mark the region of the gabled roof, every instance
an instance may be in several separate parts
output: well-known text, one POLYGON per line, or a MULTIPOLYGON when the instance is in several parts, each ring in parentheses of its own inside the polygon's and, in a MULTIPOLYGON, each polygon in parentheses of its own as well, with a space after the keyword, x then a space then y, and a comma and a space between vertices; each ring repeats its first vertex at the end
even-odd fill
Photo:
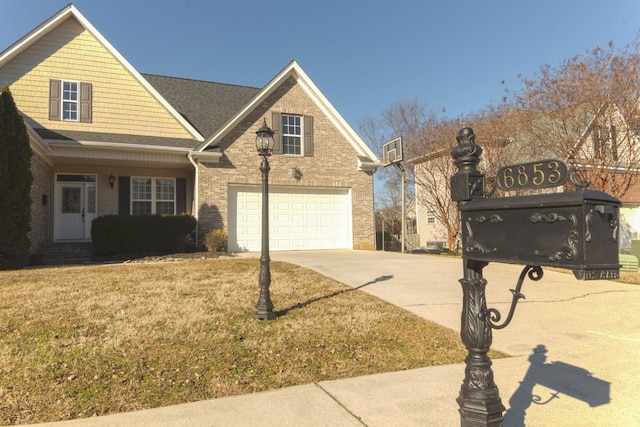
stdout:
POLYGON ((240 111, 261 89, 257 88, 171 77, 148 74, 141 75, 181 114, 205 137, 209 137, 225 123, 240 111))
MULTIPOLYGON (((112 56, 192 135, 197 145, 193 154, 202 155, 210 153, 210 149, 216 147, 220 140, 289 78, 293 77, 356 151, 359 168, 368 171, 374 170, 381 165, 377 157, 337 111, 295 61, 290 63, 263 88, 257 88, 147 74, 141 75, 79 11, 73 4, 69 4, 8 48, 0 53, 0 68, 67 20, 74 19, 109 51, 112 56)), ((51 141, 63 142, 72 140, 96 143, 107 141, 117 144, 147 144, 162 147, 194 147, 194 141, 172 139, 156 140, 142 138, 131 135, 122 135, 113 141, 113 135, 87 132, 56 131, 53 135, 41 128, 39 137, 51 141)))
POLYGON ((325 114, 332 123, 338 129, 357 152, 360 169, 373 170, 381 165, 377 157, 366 144, 348 124, 306 74, 296 61, 292 61, 248 102, 238 111, 236 115, 230 118, 210 137, 194 150, 201 152, 218 144, 224 136, 234 128, 290 77, 296 78, 297 82, 325 114))
POLYGON ((152 85, 146 80, 142 76, 111 44, 80 12, 73 4, 69 4, 52 17, 45 21, 4 51, 0 53, 0 68, 12 59, 28 48, 68 19, 74 18, 113 55, 142 86, 161 104, 169 113, 175 117, 196 140, 203 141, 204 137, 181 115, 177 111, 166 99, 162 97, 152 85))

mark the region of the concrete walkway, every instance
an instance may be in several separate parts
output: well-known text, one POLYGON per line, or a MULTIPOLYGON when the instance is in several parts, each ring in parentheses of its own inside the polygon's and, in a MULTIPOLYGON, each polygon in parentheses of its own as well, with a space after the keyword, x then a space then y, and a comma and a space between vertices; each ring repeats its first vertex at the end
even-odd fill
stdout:
MULTIPOLYGON (((513 322, 506 328, 494 332, 493 348, 515 356, 510 358, 494 360, 493 370, 503 403, 507 409, 504 426, 640 426, 640 287, 605 281, 579 282, 570 274, 546 271, 541 281, 526 281, 522 291, 527 297, 519 303, 513 322)), ((83 420, 44 424, 48 426, 239 426, 267 425, 294 426, 459 426, 456 398, 464 375, 464 365, 458 364, 310 384, 271 391, 83 420)), ((307 267, 452 329, 459 331, 462 293, 458 279, 463 275, 461 258, 362 251, 272 252, 272 260, 289 262, 307 267)), ((505 316, 521 267, 494 263, 485 268, 488 306, 497 308, 505 316)))

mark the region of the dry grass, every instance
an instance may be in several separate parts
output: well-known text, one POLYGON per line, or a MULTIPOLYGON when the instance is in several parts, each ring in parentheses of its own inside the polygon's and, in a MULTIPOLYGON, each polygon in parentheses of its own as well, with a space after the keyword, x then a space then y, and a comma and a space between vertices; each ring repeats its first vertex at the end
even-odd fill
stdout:
POLYGON ((620 278, 617 280, 623 283, 631 284, 640 285, 640 273, 624 272, 620 271, 620 278))
POLYGON ((307 269, 272 261, 272 297, 280 318, 269 322, 252 319, 258 295, 257 276, 260 262, 254 259, 218 259, 147 264, 122 264, 0 272, 0 424, 35 423, 122 412, 333 379, 463 361, 466 353, 458 335, 362 292, 356 291, 307 269))

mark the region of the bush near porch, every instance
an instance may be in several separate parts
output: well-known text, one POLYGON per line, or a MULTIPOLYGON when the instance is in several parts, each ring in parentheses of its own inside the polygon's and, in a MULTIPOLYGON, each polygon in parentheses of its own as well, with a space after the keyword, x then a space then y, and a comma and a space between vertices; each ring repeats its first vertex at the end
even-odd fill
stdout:
POLYGON ((96 218, 92 224, 92 237, 94 256, 146 253, 166 253, 189 252, 195 250, 195 237, 196 219, 190 215, 154 215, 132 216, 108 215, 96 218))

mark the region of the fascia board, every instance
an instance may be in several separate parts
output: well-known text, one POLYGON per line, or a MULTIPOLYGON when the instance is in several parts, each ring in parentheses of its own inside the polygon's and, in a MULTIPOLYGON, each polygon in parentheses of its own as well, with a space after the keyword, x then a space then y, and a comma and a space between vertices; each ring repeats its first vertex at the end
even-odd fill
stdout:
POLYGON ((358 154, 358 155, 370 158, 370 159, 379 164, 378 158, 340 114, 297 63, 293 60, 292 66, 299 77, 297 82, 302 83, 301 86, 312 98, 316 100, 316 104, 322 109, 325 114, 340 131, 351 144, 358 154))
POLYGON ((62 22, 67 19, 72 12, 73 5, 70 4, 61 10, 56 14, 39 25, 30 32, 21 38, 12 45, 2 52, 0 54, 0 67, 4 66, 3 65, 43 36, 55 28, 62 22))
POLYGON ((154 146, 139 144, 128 144, 93 141, 80 141, 58 140, 47 140, 49 147, 53 148, 58 147, 70 147, 97 148, 118 151, 158 152, 190 153, 191 149, 178 147, 154 146))
POLYGON ((296 61, 292 61, 276 76, 234 117, 227 122, 220 130, 204 143, 197 147, 195 151, 202 151, 211 145, 215 145, 218 142, 232 129, 238 124, 265 99, 290 76, 294 76, 303 89, 316 103, 330 120, 340 131, 355 149, 359 156, 367 157, 373 160, 373 163, 381 164, 375 154, 348 124, 301 68, 296 61))
POLYGON ((48 166, 52 166, 53 164, 49 158, 52 152, 51 148, 45 143, 37 132, 25 121, 25 124, 29 138, 30 144, 32 151, 36 152, 48 166))
POLYGON ((292 62, 275 77, 251 100, 233 117, 226 122, 219 130, 206 141, 195 149, 196 152, 202 152, 208 147, 217 143, 232 129, 236 126, 265 99, 281 84, 288 78, 291 72, 294 62, 292 62))
POLYGON ((183 117, 179 114, 175 108, 154 89, 142 76, 115 48, 80 12, 72 3, 48 20, 43 23, 0 55, 0 68, 6 62, 49 32, 70 17, 73 17, 103 45, 134 77, 173 117, 198 141, 203 141, 204 137, 183 117))

